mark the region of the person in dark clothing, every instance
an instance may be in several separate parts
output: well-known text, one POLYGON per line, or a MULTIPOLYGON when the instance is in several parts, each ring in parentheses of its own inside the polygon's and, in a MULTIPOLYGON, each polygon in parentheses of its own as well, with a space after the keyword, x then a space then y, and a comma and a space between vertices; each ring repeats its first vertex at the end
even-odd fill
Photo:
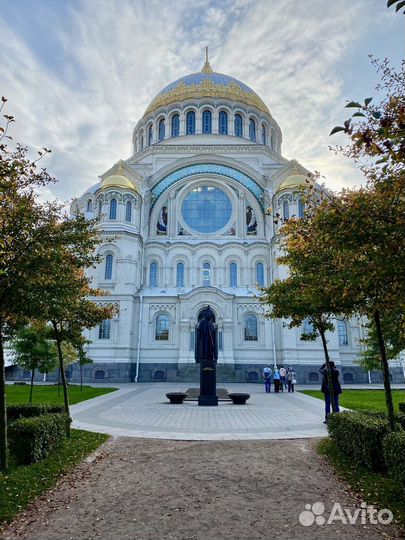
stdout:
MULTIPOLYGON (((322 381, 321 390, 324 394, 325 406, 325 419, 324 423, 327 423, 329 415, 331 411, 331 398, 329 388, 326 363, 324 363, 319 370, 319 371, 323 377, 322 381)), ((340 412, 339 405, 339 396, 342 392, 341 386, 339 380, 339 371, 336 367, 334 361, 329 361, 332 381, 333 395, 335 403, 336 412, 340 412)))

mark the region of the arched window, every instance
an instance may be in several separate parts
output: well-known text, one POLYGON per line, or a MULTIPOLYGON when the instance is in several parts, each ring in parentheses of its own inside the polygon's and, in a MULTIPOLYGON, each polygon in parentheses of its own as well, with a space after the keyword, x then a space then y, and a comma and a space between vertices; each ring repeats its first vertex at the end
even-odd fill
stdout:
POLYGON ((169 319, 167 315, 163 314, 160 314, 156 319, 156 323, 155 340, 160 341, 167 341, 169 338, 169 319))
POLYGON ((112 279, 113 261, 113 255, 109 254, 106 256, 105 263, 105 268, 104 277, 106 280, 110 280, 112 279))
POLYGON ((189 111, 186 116, 186 133, 187 135, 191 134, 195 134, 195 112, 193 111, 189 111))
POLYGON ((179 287, 183 287, 184 285, 184 265, 182 262, 178 262, 180 263, 177 263, 176 272, 176 286, 179 287))
POLYGON ((100 325, 99 324, 99 329, 98 338, 101 339, 110 339, 111 331, 111 321, 112 320, 109 319, 102 321, 100 325))
POLYGON ((348 336, 347 325, 345 321, 338 321, 337 327, 338 329, 338 338, 339 344, 340 346, 344 346, 348 345, 348 336))
POLYGON ((272 149, 275 149, 275 136, 273 131, 271 131, 270 140, 270 144, 272 149))
POLYGON ((263 263, 259 262, 256 265, 256 281, 259 287, 264 287, 264 267, 263 263))
POLYGON ((230 266, 230 286, 233 287, 237 287, 237 267, 236 263, 231 263, 230 266))
POLYGON ((289 205, 288 201, 285 201, 283 204, 283 218, 284 220, 288 220, 289 218, 289 205))
POLYGON ((303 218, 304 217, 305 205, 303 200, 301 196, 298 200, 298 216, 299 218, 303 218))
POLYGON ((100 217, 102 214, 102 205, 103 207, 102 201, 99 201, 98 210, 98 216, 100 217))
POLYGON ((110 203, 109 214, 109 219, 111 219, 112 220, 117 218, 117 200, 115 199, 111 199, 110 203))
POLYGON ((179 116, 178 114, 174 114, 172 117, 171 124, 171 135, 172 137, 176 137, 179 136, 179 127, 180 123, 179 116))
POLYGON ((249 121, 249 136, 250 140, 255 142, 256 140, 256 124, 254 120, 254 119, 251 118, 249 121))
POLYGON ((130 201, 127 201, 126 204, 125 220, 128 222, 131 222, 132 218, 132 205, 130 201))
POLYGON ((152 262, 150 265, 149 280, 149 286, 152 287, 157 287, 158 283, 158 266, 156 262, 152 262))
POLYGON ((165 119, 162 118, 159 122, 158 129, 158 137, 159 141, 163 141, 165 137, 165 119))
POLYGON ((87 212, 92 212, 93 208, 92 200, 91 199, 87 201, 87 212))
POLYGON ((210 286, 211 282, 211 268, 210 263, 207 262, 203 264, 203 273, 202 271, 203 277, 202 281, 203 286, 210 286))
POLYGON ((266 128, 264 124, 262 124, 262 144, 265 145, 266 145, 267 139, 266 128))
POLYGON ((152 123, 149 127, 148 132, 148 146, 152 145, 153 139, 153 130, 152 123))
POLYGON ((314 332, 314 328, 313 324, 310 320, 306 318, 303 322, 302 325, 302 333, 305 334, 310 334, 314 332))
POLYGON ((143 134, 141 134, 140 139, 140 149, 141 151, 144 147, 144 138, 143 134))
POLYGON ((211 134, 212 132, 212 115, 211 111, 207 110, 204 110, 202 116, 202 130, 203 134, 211 134))
POLYGON ((222 134, 228 134, 228 114, 224 111, 220 111, 219 116, 219 133, 222 134))
POLYGON ((234 120, 234 128, 235 136, 239 137, 243 137, 243 120, 241 115, 240 114, 236 114, 234 120))
POLYGON ((257 317, 253 315, 247 315, 244 320, 244 340, 247 341, 257 341, 258 339, 258 334, 257 317))

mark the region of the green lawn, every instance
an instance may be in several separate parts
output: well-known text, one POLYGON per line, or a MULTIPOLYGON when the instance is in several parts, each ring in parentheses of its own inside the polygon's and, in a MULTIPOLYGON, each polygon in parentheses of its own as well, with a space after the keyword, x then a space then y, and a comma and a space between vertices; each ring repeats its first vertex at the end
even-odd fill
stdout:
MULTIPOLYGON (((356 390, 349 389, 344 390, 339 399, 339 403, 344 407, 355 410, 359 410, 364 409, 378 411, 386 411, 385 398, 385 394, 383 390, 366 389, 362 390, 356 390)), ((405 390, 392 390, 395 411, 398 411, 398 404, 405 401, 405 390)), ((302 393, 324 400, 323 393, 319 390, 305 390, 302 393)))
MULTIPOLYGON (((33 402, 36 403, 63 404, 63 389, 59 386, 59 396, 58 393, 58 386, 54 385, 45 386, 41 385, 35 385, 33 391, 33 402)), ((103 388, 84 386, 82 392, 79 385, 69 385, 69 400, 71 405, 94 397, 112 392, 118 389, 115 388, 103 388)), ((30 385, 6 385, 7 404, 12 404, 27 403, 29 399, 30 385)))
POLYGON ((5 474, 0 473, 0 532, 2 522, 10 522, 17 513, 26 508, 31 501, 53 487, 62 474, 66 473, 100 445, 108 439, 108 435, 77 430, 72 430, 71 438, 64 440, 60 447, 46 459, 32 465, 10 466, 10 470, 5 474))

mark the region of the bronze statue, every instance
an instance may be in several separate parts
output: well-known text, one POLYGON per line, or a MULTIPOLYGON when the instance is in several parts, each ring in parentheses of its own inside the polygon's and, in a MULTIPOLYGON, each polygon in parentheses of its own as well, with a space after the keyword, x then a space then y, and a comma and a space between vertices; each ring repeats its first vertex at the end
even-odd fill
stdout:
POLYGON ((216 362, 218 358, 217 331, 215 324, 213 323, 214 313, 208 305, 200 314, 200 321, 197 326, 196 330, 195 353, 195 361, 200 364, 200 394, 198 400, 200 406, 218 406, 218 398, 216 394, 216 362))
POLYGON ((212 321, 214 318, 214 314, 209 305, 200 313, 201 319, 197 326, 196 332, 195 349, 195 359, 198 364, 202 360, 214 361, 216 362, 218 358, 217 331, 215 326, 212 321))

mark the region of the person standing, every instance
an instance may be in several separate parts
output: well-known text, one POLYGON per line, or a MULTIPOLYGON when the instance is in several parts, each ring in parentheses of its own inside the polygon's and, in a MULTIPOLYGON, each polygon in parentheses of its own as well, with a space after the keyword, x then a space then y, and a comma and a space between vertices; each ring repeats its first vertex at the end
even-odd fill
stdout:
POLYGON ((295 372, 292 367, 289 367, 286 375, 286 379, 288 388, 288 392, 294 392, 294 388, 296 383, 296 376, 295 372))
POLYGON ((274 379, 274 389, 275 393, 279 393, 280 387, 280 375, 279 370, 276 366, 274 369, 273 381, 274 379))
POLYGON ((265 385, 265 389, 266 393, 270 393, 271 391, 271 387, 272 371, 270 367, 268 366, 266 366, 263 370, 263 376, 265 385))
POLYGON ((284 391, 284 389, 287 389, 286 378, 286 368, 285 370, 284 366, 281 366, 279 371, 280 375, 280 379, 281 391, 284 391))
MULTIPOLYGON (((319 371, 323 377, 322 381, 321 390, 324 394, 325 406, 325 418, 324 423, 327 423, 331 410, 331 399, 328 380, 326 363, 324 363, 319 370, 319 371)), ((342 392, 342 390, 339 379, 339 371, 336 367, 334 361, 329 362, 330 367, 332 383, 333 395, 335 406, 336 412, 340 412, 339 405, 339 396, 342 392)))

